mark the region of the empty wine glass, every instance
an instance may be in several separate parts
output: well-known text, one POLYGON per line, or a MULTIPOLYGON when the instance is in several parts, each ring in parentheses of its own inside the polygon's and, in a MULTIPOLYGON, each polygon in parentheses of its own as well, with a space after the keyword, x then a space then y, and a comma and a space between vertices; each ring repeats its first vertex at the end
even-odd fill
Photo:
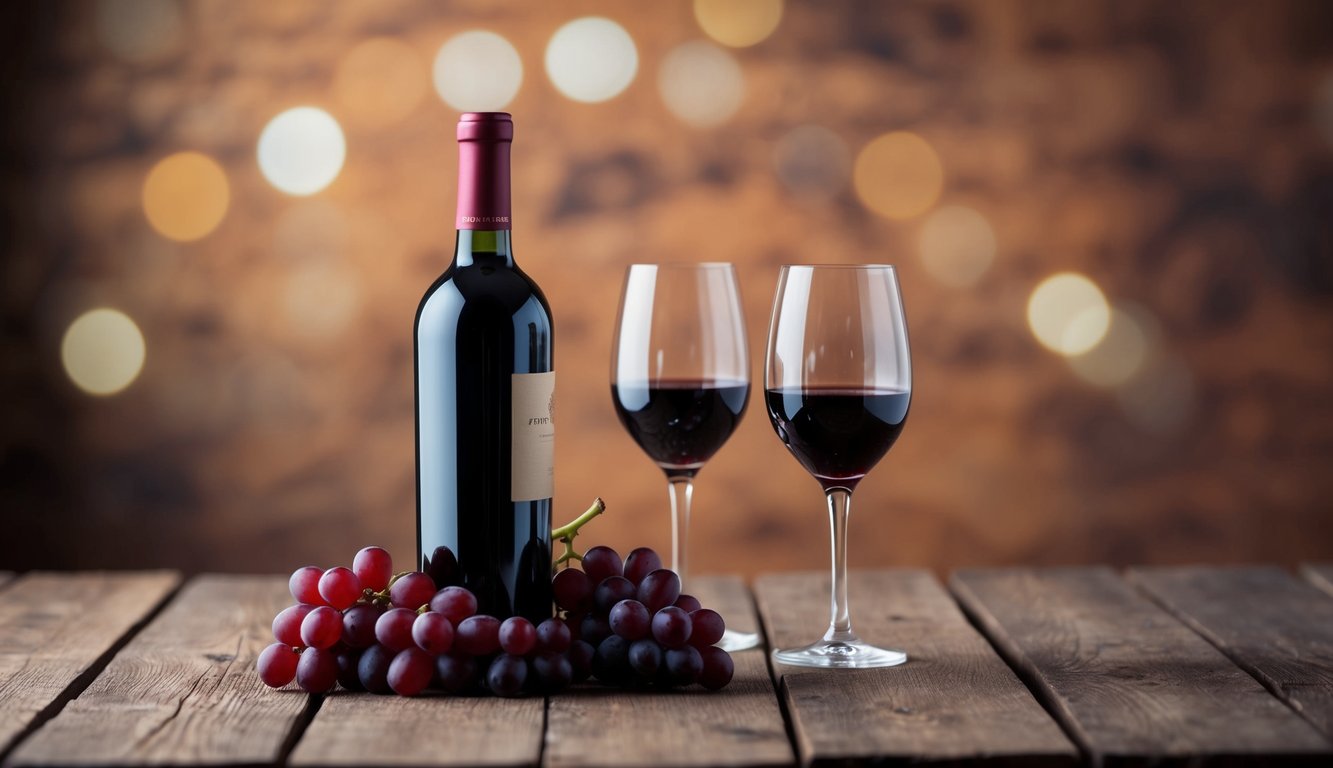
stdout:
MULTIPOLYGON (((687 546, 694 476, 735 431, 747 405, 750 385, 748 347, 735 270, 730 263, 703 264, 637 264, 629 266, 622 293, 612 357, 612 400, 621 422, 638 445, 667 475, 672 517, 672 567, 686 584, 688 569, 687 546)), ((730 651, 757 646, 757 634, 727 632, 720 645, 730 651)))
POLYGON ((785 664, 812 667, 863 668, 893 666, 907 661, 904 652, 875 647, 860 640, 852 630, 846 579, 847 528, 852 492, 863 477, 883 458, 899 436, 908 413, 911 396, 911 367, 906 324, 896 272, 893 266, 784 266, 780 272, 769 333, 765 382, 767 412, 779 438, 825 491, 831 526, 832 574, 830 626, 821 640, 802 648, 774 650, 774 659, 785 664))

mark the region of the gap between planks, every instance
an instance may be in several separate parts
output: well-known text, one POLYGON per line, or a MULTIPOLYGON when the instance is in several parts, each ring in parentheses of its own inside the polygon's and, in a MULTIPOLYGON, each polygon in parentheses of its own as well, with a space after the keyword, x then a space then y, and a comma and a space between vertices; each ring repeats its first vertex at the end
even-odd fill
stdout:
MULTIPOLYGON (((778 676, 802 765, 818 766, 859 762, 916 762, 956 765, 1074 765, 1079 760, 1077 750, 1000 657, 969 623, 935 577, 922 570, 851 572, 849 584, 854 629, 865 641, 905 650, 909 661, 897 667, 863 670, 811 670, 773 663, 773 673, 778 676)), ((827 626, 830 578, 827 573, 766 574, 756 582, 756 594, 766 630, 774 647, 802 646, 820 637, 827 626)))
POLYGON ((181 582, 176 572, 80 573, 31 572, 10 581, 0 592, 0 760, 83 691, 121 648, 166 602, 181 582))

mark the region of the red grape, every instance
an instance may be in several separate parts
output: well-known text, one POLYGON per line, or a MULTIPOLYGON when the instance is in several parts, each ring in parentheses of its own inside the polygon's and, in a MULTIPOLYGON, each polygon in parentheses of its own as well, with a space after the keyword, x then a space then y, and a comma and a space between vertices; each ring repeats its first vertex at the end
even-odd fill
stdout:
POLYGON ((462 587, 451 586, 440 590, 430 600, 430 610, 444 615, 455 627, 465 619, 476 614, 478 607, 478 603, 474 594, 462 587))
POLYGON ((476 680, 478 673, 478 666, 474 657, 458 653, 451 653, 442 655, 436 659, 437 680, 441 688, 448 693, 459 693, 471 686, 476 680))
POLYGON ((637 599, 641 602, 653 613, 673 604, 679 597, 681 589, 680 577, 674 572, 668 569, 658 569, 645 576, 638 586, 637 599))
POLYGON ((274 688, 280 688, 291 682, 296 675, 299 656, 289 644, 278 642, 267 647, 260 654, 257 661, 257 668, 259 676, 265 685, 274 688))
POLYGON ((612 631, 617 635, 631 641, 639 640, 649 635, 651 618, 647 609, 643 604, 631 599, 625 599, 615 604, 610 612, 608 622, 612 631))
POLYGON ((672 649, 684 647, 691 636, 693 625, 689 614, 677 607, 669 606, 657 612, 652 619, 652 634, 656 641, 665 648, 672 649))
POLYGON ((328 649, 338 642, 342 634, 342 615, 336 610, 327 606, 320 606, 313 609, 302 621, 300 632, 302 644, 310 648, 328 649))
POLYGON ((558 653, 563 653, 569 648, 572 638, 569 627, 561 619, 552 618, 544 621, 536 627, 537 645, 544 651, 558 653))
POLYGON ((642 639, 634 642, 630 645, 628 653, 628 662, 632 670, 645 682, 652 682, 656 677, 663 662, 663 651, 652 639, 642 639))
POLYGON ((358 679, 366 690, 376 694, 388 694, 392 692, 387 681, 388 670, 395 654, 382 645, 377 644, 371 646, 363 652, 358 662, 358 679))
POLYGON ((630 672, 628 660, 628 651, 630 642, 616 635, 611 635, 600 643, 594 656, 592 666, 593 674, 600 681, 610 684, 619 684, 625 681, 630 672))
POLYGON ((501 647, 505 652, 514 656, 522 657, 528 654, 535 648, 537 641, 537 635, 535 627, 526 618, 515 616, 507 619, 501 624, 498 633, 498 639, 501 647))
POLYGON ((637 586, 648 574, 663 567, 662 559, 653 549, 641 547, 631 551, 624 562, 624 576, 637 586))
POLYGON ((364 687, 359 680, 358 665, 361 651, 354 649, 345 649, 337 653, 336 659, 338 667, 338 683, 345 689, 351 691, 363 691, 364 687))
POLYGON ((688 641, 690 645, 697 647, 711 646, 721 640, 725 630, 725 624, 722 618, 717 612, 710 609, 704 608, 690 614, 692 625, 692 632, 688 641))
POLYGON ((416 617, 415 621, 412 627, 412 637, 418 647, 431 654, 437 656, 450 650, 454 640, 454 627, 444 615, 434 612, 426 612, 416 617))
POLYGON ((595 654, 595 649, 591 644, 582 640, 575 640, 566 655, 570 662, 573 673, 573 682, 577 683, 587 680, 591 673, 592 665, 595 654))
POLYGON ((703 664, 699 679, 700 684, 705 688, 711 690, 716 690, 726 686, 731 680, 734 674, 734 663, 730 655, 722 649, 715 646, 708 646, 699 649, 703 664))
POLYGON ((316 648, 309 648, 302 652, 297 666, 296 677, 299 686, 304 690, 311 693, 325 693, 333 689, 337 681, 339 670, 336 655, 333 651, 316 648))
POLYGON ((300 603, 317 606, 326 604, 318 589, 319 582, 323 574, 323 570, 314 566, 306 566, 295 570, 289 580, 289 589, 293 597, 300 603))
POLYGON ((300 633, 302 622, 310 612, 314 610, 314 606, 299 604, 287 608, 277 614, 273 621, 272 628, 275 639, 288 646, 304 646, 300 633))
POLYGON ((627 579, 621 576, 612 576, 602 581, 596 589, 594 601, 597 609, 606 615, 621 600, 634 598, 636 594, 635 586, 627 579))
POLYGON ((353 606, 343 613, 342 621, 343 627, 342 639, 350 647, 359 649, 368 647, 376 642, 375 627, 378 619, 382 612, 381 608, 372 604, 361 604, 353 606))
POLYGON ((325 571, 319 580, 318 585, 319 594, 328 605, 338 610, 344 610, 353 605, 360 598, 362 590, 359 581, 356 576, 350 569, 339 566, 325 571))
POLYGON ((595 646, 601 643, 604 639, 613 633, 606 618, 589 613, 581 622, 579 635, 581 639, 595 646))
POLYGON ((675 606, 680 608, 688 614, 703 607, 700 601, 692 595, 686 594, 681 594, 674 603, 675 606))
POLYGON ((596 546, 587 550, 582 557, 582 569, 595 585, 612 576, 621 576, 623 572, 623 564, 620 556, 615 550, 605 546, 596 546))
POLYGON ((547 652, 539 655, 531 662, 532 670, 543 691, 550 692, 557 692, 565 688, 573 681, 573 669, 571 664, 564 654, 552 652, 547 652))
POLYGON ((399 652, 414 646, 413 627, 417 617, 416 612, 405 608, 392 608, 380 616, 375 625, 375 635, 379 643, 383 645, 391 651, 399 652))
POLYGON ((699 650, 691 646, 685 646, 684 648, 667 650, 664 656, 664 665, 667 673, 665 681, 672 685, 683 686, 693 684, 698 680, 703 668, 703 661, 699 650))
POLYGON ((486 656, 494 653, 500 649, 499 636, 500 621, 494 617, 485 615, 478 615, 467 618, 456 627, 454 646, 456 650, 474 656, 486 656))
POLYGON ((519 657, 508 654, 499 654, 491 664, 487 672, 486 679, 489 689, 498 696, 505 697, 514 697, 520 693, 527 677, 527 664, 525 660, 519 657))
POLYGON ((388 683, 394 692, 401 696, 415 696, 424 690, 432 680, 435 670, 434 657, 417 648, 409 648, 398 653, 390 664, 387 676, 388 683))
POLYGON ((591 608, 594 588, 594 583, 584 571, 572 568, 567 568, 557 573, 552 582, 552 587, 555 600, 558 606, 567 611, 574 612, 582 612, 591 608))
POLYGON ((436 592, 434 581, 424 573, 414 572, 401 576, 390 588, 390 598, 393 606, 415 610, 428 603, 436 592))
POLYGON ((390 555, 384 548, 374 546, 364 548, 358 552, 354 558, 352 570, 360 581, 361 586, 378 592, 386 588, 392 576, 392 560, 390 555))

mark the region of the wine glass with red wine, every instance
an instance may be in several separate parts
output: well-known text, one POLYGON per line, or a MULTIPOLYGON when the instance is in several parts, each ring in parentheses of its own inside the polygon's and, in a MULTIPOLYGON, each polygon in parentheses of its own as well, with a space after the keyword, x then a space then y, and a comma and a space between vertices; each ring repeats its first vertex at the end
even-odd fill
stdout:
POLYGON ((795 666, 841 668, 890 667, 907 661, 904 652, 876 647, 861 641, 852 630, 846 583, 847 526, 852 493, 860 481, 887 454, 903 428, 911 400, 911 365, 906 324, 896 272, 893 266, 784 266, 780 273, 768 339, 765 385, 767 410, 777 435, 799 462, 820 483, 825 493, 831 522, 832 549, 831 620, 823 639, 802 648, 774 650, 775 661, 795 666))
MULTIPOLYGON (((735 269, 729 263, 698 264, 637 264, 629 266, 622 293, 611 365, 611 397, 620 420, 635 442, 667 474, 672 518, 672 569, 687 583, 687 544, 694 476, 731 436, 745 411, 749 394, 749 357, 735 269)), ((757 646, 757 635, 728 631, 719 645, 730 651, 757 646)))

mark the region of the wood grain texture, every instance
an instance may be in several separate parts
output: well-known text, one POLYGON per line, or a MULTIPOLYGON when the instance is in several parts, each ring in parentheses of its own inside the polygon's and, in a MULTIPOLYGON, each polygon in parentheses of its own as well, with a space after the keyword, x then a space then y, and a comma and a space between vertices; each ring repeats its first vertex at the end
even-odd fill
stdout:
POLYGON ((1311 762, 1323 759, 1328 746, 1320 734, 1201 637, 1143 597, 1107 567, 1038 570, 1024 569, 965 571, 954 574, 951 587, 965 608, 1044 700, 1095 763, 1113 764, 1186 763, 1238 763, 1311 762))
MULTIPOLYGON (((1078 761, 1075 748, 999 656, 971 626, 935 578, 923 570, 853 572, 849 585, 854 628, 865 641, 907 651, 910 661, 898 667, 868 670, 811 670, 775 664, 802 764, 809 766, 864 761, 895 763, 1069 765, 1078 761)), ((827 626, 829 583, 828 574, 800 573, 761 576, 755 587, 764 626, 774 647, 800 646, 819 638, 827 626)))
POLYGON ((289 763, 298 766, 533 766, 540 760, 545 703, 539 698, 521 699, 431 696, 408 698, 339 691, 326 697, 319 711, 296 745, 289 763))
POLYGON ((274 615, 291 601, 284 578, 269 576, 214 576, 203 576, 189 583, 171 604, 115 657, 84 693, 24 743, 12 755, 13 766, 69 766, 159 764, 267 764, 280 760, 294 728, 302 724, 310 698, 293 687, 275 692, 261 684, 254 669, 258 653, 272 641, 270 625, 274 615))
POLYGON ((1128 578, 1189 627, 1195 630, 1329 737, 1333 737, 1333 598, 1277 567, 1219 568, 1215 567, 1131 568, 1128 578))
MULTIPOLYGON (((628 766, 784 766, 793 764, 794 757, 763 649, 733 653, 736 670, 731 684, 719 691, 709 692, 697 687, 668 692, 629 692, 589 685, 550 699, 544 764, 550 768, 574 768, 628 766)), ((749 593, 741 581, 733 577, 696 577, 690 584, 691 593, 724 616, 732 630, 754 632, 759 625, 749 593)))
POLYGON ((1307 563, 1301 565, 1301 573, 1311 584, 1328 594, 1333 595, 1333 563, 1307 563))
POLYGON ((179 584, 179 575, 169 572, 76 574, 35 572, 17 578, 0 592, 0 757, 10 750, 18 739, 52 715, 88 684, 129 634, 139 627, 179 584))

